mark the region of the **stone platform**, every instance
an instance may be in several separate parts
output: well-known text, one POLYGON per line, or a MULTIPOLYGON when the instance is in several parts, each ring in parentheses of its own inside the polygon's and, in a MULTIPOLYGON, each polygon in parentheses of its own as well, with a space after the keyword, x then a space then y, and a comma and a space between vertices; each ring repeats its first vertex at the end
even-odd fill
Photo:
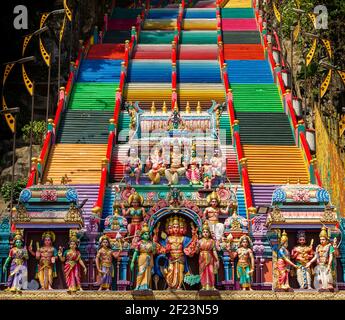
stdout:
POLYGON ((334 293, 328 292, 306 291, 284 292, 262 291, 219 291, 219 296, 209 296, 199 295, 199 291, 153 291, 151 295, 138 295, 134 294, 130 291, 83 291, 72 294, 60 290, 48 291, 39 291, 24 291, 20 294, 15 294, 3 291, 0 292, 0 300, 194 300, 192 301, 199 300, 345 300, 345 291, 339 291, 334 293))

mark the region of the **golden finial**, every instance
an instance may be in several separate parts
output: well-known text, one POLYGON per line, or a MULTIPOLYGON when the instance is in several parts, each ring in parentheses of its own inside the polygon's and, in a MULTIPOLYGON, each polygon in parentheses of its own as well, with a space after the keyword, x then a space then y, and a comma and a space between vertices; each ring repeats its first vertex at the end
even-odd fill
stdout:
POLYGON ((178 111, 177 112, 179 111, 178 106, 177 100, 176 102, 175 100, 174 111, 178 111))
POLYGON ((155 114, 156 112, 155 102, 153 101, 152 100, 151 113, 151 114, 155 114))
POLYGON ((190 105, 189 101, 187 101, 186 106, 185 112, 189 114, 191 110, 190 109, 190 105))
POLYGON ((167 110, 166 103, 164 100, 162 110, 163 113, 167 113, 167 110))
POLYGON ((197 114, 200 114, 202 110, 201 107, 200 101, 198 101, 196 111, 197 114))

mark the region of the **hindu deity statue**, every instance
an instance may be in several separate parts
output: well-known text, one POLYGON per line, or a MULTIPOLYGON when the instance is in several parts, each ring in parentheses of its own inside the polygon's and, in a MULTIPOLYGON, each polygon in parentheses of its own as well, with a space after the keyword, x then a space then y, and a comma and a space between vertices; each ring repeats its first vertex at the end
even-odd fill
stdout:
POLYGON ((201 180, 201 174, 200 170, 201 164, 201 159, 196 156, 196 145, 197 144, 193 143, 191 153, 191 157, 186 172, 186 176, 189 181, 190 181, 190 185, 196 185, 200 184, 201 180))
POLYGON ((170 230, 170 234, 164 239, 158 240, 158 235, 159 225, 155 228, 153 240, 156 244, 157 248, 157 252, 161 254, 157 259, 164 258, 167 262, 168 266, 164 270, 164 277, 169 288, 172 289, 182 289, 185 273, 188 272, 188 266, 186 262, 186 256, 193 256, 196 251, 197 241, 198 241, 197 228, 192 225, 192 238, 185 236, 185 232, 187 224, 184 218, 175 216, 167 221, 170 227, 166 228, 170 230))
POLYGON ((107 235, 103 235, 99 241, 100 247, 97 252, 96 259, 96 266, 100 279, 100 286, 98 290, 100 291, 103 289, 110 290, 112 283, 112 278, 114 277, 113 258, 117 259, 120 255, 120 251, 112 251, 109 237, 107 235))
POLYGON ((210 161, 212 166, 212 173, 214 177, 222 177, 225 171, 225 169, 223 165, 223 160, 221 155, 219 149, 215 149, 214 152, 214 154, 210 161))
POLYGON ((36 257, 38 261, 36 272, 36 278, 38 278, 41 288, 41 290, 52 290, 53 278, 57 278, 56 269, 56 260, 58 256, 58 250, 52 245, 55 241, 55 235, 52 231, 48 231, 43 233, 42 238, 44 246, 40 247, 38 241, 36 244, 36 252, 33 251, 31 242, 28 249, 32 256, 36 257))
POLYGON ((211 232, 214 233, 216 240, 219 241, 223 238, 222 237, 224 231, 224 227, 223 223, 220 223, 218 217, 221 214, 228 214, 230 207, 230 203, 225 210, 220 208, 220 198, 218 194, 214 191, 209 195, 207 197, 208 207, 204 210, 203 217, 203 219, 208 221, 210 228, 211 232))
POLYGON ((219 261, 216 249, 216 244, 211 235, 209 224, 205 221, 203 225, 202 232, 202 238, 198 241, 197 246, 197 253, 199 253, 199 268, 200 280, 202 288, 201 290, 215 290, 215 274, 217 274, 219 267, 219 261))
POLYGON ((137 259, 138 267, 136 281, 136 285, 135 290, 151 290, 151 283, 152 269, 154 264, 153 259, 153 255, 155 252, 155 245, 150 239, 149 229, 148 224, 144 223, 141 229, 141 238, 138 242, 134 252, 130 267, 132 272, 134 269, 134 264, 137 259))
POLYGON ((316 248, 314 257, 306 264, 306 268, 309 268, 316 261, 316 265, 314 269, 314 288, 321 291, 334 290, 335 268, 336 257, 340 254, 337 245, 337 241, 336 237, 331 245, 328 234, 326 227, 322 227, 319 237, 320 243, 316 248))
POLYGON ((16 292, 20 293, 22 289, 26 291, 28 282, 27 279, 27 267, 28 253, 25 247, 23 249, 23 236, 21 230, 16 230, 16 233, 13 239, 14 245, 11 249, 7 258, 4 264, 3 269, 5 276, 5 280, 7 277, 7 268, 10 262, 11 262, 9 275, 7 283, 8 288, 6 290, 16 293, 16 292))
POLYGON ((174 185, 178 184, 179 178, 179 176, 183 175, 186 171, 185 164, 183 160, 183 156, 181 152, 180 148, 178 144, 174 144, 171 154, 170 163, 170 168, 166 169, 165 172, 165 176, 168 181, 168 185, 174 185))
POLYGON ((70 232, 69 249, 63 252, 63 248, 59 246, 58 256, 60 261, 64 263, 64 267, 63 269, 65 277, 66 284, 68 288, 68 292, 70 293, 82 290, 81 285, 81 267, 86 276, 87 269, 84 263, 81 258, 81 254, 78 248, 79 242, 75 232, 70 232))
POLYGON ((158 149, 155 149, 154 153, 150 160, 151 164, 151 168, 148 173, 148 177, 150 178, 152 184, 158 184, 160 183, 161 175, 164 174, 165 170, 165 165, 163 156, 163 152, 161 148, 156 148, 158 149))
POLYGON ((285 231, 286 230, 284 230, 280 240, 280 245, 279 249, 277 253, 277 262, 276 267, 278 274, 277 289, 289 290, 290 289, 289 280, 290 266, 294 266, 292 267, 297 268, 299 267, 291 261, 290 258, 290 254, 287 248, 288 246, 288 237, 285 231))
POLYGON ((168 128, 170 130, 175 130, 180 129, 183 127, 184 123, 179 111, 177 104, 177 102, 176 102, 172 113, 169 118, 167 122, 168 128))
POLYGON ((142 221, 146 214, 145 210, 143 206, 144 200, 142 196, 136 192, 135 192, 128 197, 128 202, 130 207, 126 210, 123 203, 121 203, 122 211, 124 217, 128 216, 128 214, 131 218, 131 222, 132 223, 128 224, 128 228, 129 236, 135 236, 136 234, 141 228, 142 221))
POLYGON ((238 260, 236 269, 237 277, 239 280, 240 285, 243 291, 247 289, 252 290, 251 286, 252 280, 252 275, 254 271, 254 255, 252 249, 252 242, 248 235, 244 235, 240 237, 238 249, 234 253, 233 258, 238 257, 238 260))
POLYGON ((297 234, 298 245, 294 247, 291 253, 291 257, 299 267, 297 270, 297 280, 301 289, 312 289, 311 284, 311 269, 306 267, 307 263, 314 257, 314 251, 312 247, 313 245, 313 239, 308 247, 306 244, 306 236, 304 231, 299 231, 297 234))
POLYGON ((183 199, 183 194, 180 190, 175 187, 173 187, 167 195, 167 199, 170 205, 170 207, 175 208, 177 208, 181 206, 183 199))
POLYGON ((124 166, 125 173, 129 175, 130 177, 135 176, 135 180, 136 184, 139 184, 139 182, 142 166, 141 161, 138 156, 137 153, 137 152, 134 148, 130 148, 128 152, 128 156, 124 166))
POLYGON ((203 184, 205 189, 210 189, 212 188, 212 184, 214 179, 212 170, 212 166, 208 158, 206 156, 202 168, 202 178, 203 184))

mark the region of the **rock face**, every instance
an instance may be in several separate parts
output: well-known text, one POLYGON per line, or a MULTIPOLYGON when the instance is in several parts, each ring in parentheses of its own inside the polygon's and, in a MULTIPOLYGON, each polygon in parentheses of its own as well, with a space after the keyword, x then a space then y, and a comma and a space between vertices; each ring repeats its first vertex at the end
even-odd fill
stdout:
MULTIPOLYGON (((29 172, 29 156, 30 150, 28 146, 24 147, 18 148, 16 150, 15 175, 15 180, 27 177, 29 172)), ((7 151, 9 152, 5 153, 3 158, 5 162, 3 167, 6 167, 2 171, 0 177, 0 185, 7 181, 11 181, 12 177, 12 151, 7 151)), ((40 145, 33 145, 33 157, 38 157, 40 150, 40 145)))

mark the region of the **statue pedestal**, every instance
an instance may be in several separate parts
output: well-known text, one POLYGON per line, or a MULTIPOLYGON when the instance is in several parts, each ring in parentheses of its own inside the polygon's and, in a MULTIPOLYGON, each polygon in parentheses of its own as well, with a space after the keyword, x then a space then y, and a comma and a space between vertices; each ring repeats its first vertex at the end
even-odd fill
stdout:
POLYGON ((294 289, 292 288, 283 289, 281 288, 278 288, 274 289, 274 292, 294 292, 294 289))
POLYGON ((146 299, 152 299, 153 297, 153 291, 151 290, 133 290, 132 293, 132 295, 135 300, 138 299, 138 300, 141 299, 145 300, 146 299))
POLYGON ((220 294, 218 290, 200 290, 198 293, 200 297, 220 297, 220 294))

